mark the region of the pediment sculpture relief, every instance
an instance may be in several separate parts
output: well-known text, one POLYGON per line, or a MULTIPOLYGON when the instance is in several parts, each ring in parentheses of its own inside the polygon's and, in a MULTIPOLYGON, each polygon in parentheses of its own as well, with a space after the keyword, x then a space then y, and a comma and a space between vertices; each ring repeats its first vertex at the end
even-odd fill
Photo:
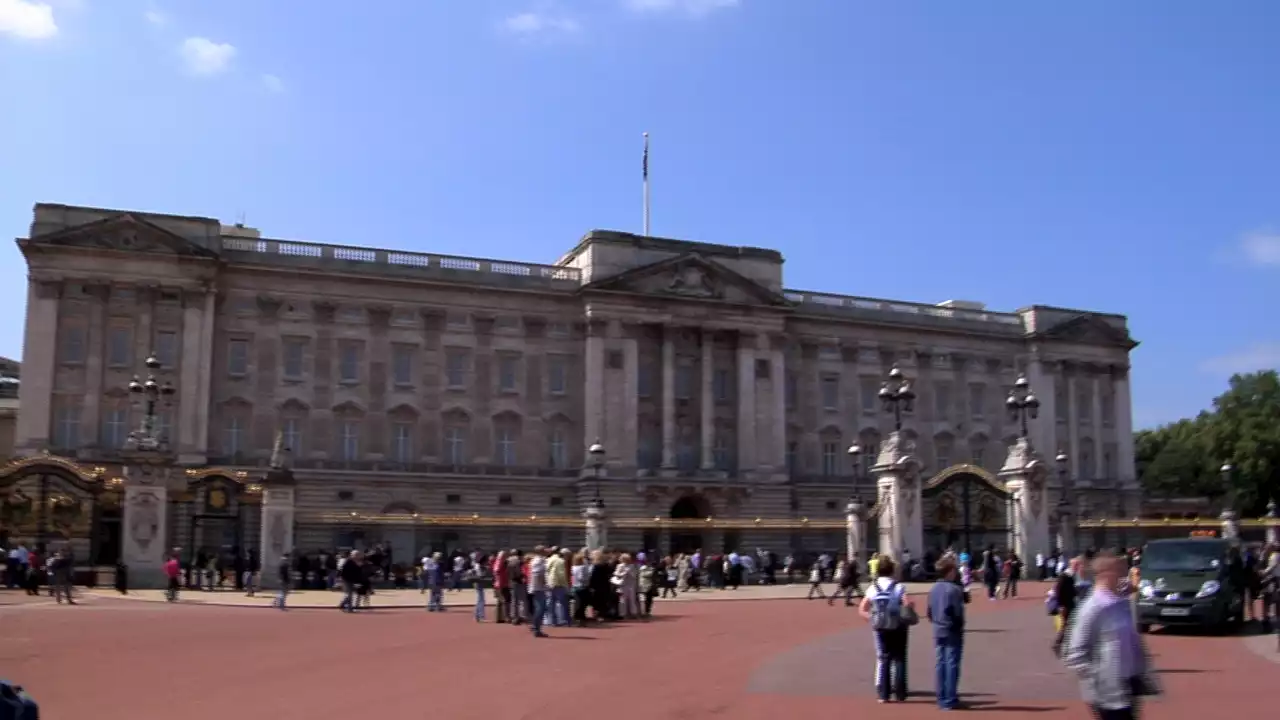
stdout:
POLYGON ((723 290, 713 277, 702 267, 690 264, 676 269, 671 277, 666 289, 672 293, 696 297, 719 297, 723 296, 723 290))

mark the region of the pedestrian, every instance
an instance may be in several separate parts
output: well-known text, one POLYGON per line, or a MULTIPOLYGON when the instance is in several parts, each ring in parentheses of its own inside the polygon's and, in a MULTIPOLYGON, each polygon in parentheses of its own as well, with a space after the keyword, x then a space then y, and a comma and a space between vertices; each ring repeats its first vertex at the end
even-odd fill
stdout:
MULTIPOLYGON (((277 567, 277 580, 280 585, 276 596, 273 600, 272 605, 283 611, 286 610, 286 600, 289 593, 290 585, 292 578, 292 563, 289 554, 285 553, 281 557, 277 567)), ((253 585, 249 584, 251 593, 253 585)))
POLYGON ((936 670, 936 698, 939 708, 946 710, 955 709, 959 706, 958 687, 963 651, 963 640, 965 625, 965 591, 959 582, 958 569, 958 560, 953 554, 946 554, 937 563, 938 578, 928 595, 927 615, 934 628, 934 638, 936 670))
POLYGON ((542 630, 547 607, 547 567, 543 549, 540 545, 534 551, 528 561, 527 593, 532 605, 529 615, 532 636, 537 637, 548 637, 542 630))
POLYGON ((428 593, 428 601, 425 609, 430 612, 443 612, 444 575, 445 569, 442 553, 435 552, 422 559, 424 580, 428 593))
POLYGON ((905 703, 907 696, 907 660, 908 626, 917 618, 913 601, 907 596, 904 585, 896 580, 897 566, 889 555, 881 555, 876 565, 876 576, 859 606, 859 614, 868 620, 873 630, 877 660, 875 672, 875 682, 879 703, 886 703, 892 698, 905 703))
POLYGON ((1140 701, 1144 697, 1160 694, 1150 666, 1149 656, 1129 608, 1128 599, 1117 591, 1124 573, 1120 559, 1110 554, 1099 554, 1092 562, 1093 587, 1089 595, 1074 613, 1062 658, 1067 667, 1079 674, 1082 698, 1099 720, 1135 720, 1139 717, 1140 701))
POLYGON ((807 599, 814 599, 815 596, 820 599, 826 598, 822 588, 822 572, 820 564, 814 563, 810 569, 809 580, 809 589, 807 595, 807 599))

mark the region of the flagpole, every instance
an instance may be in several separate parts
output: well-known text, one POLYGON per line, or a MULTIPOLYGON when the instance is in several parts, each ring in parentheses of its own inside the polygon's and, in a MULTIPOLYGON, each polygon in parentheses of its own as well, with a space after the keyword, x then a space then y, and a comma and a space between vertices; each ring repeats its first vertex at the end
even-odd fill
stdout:
POLYGON ((649 133, 643 133, 644 143, 643 166, 642 170, 643 174, 643 233, 646 237, 650 235, 650 197, 649 174, 649 133))

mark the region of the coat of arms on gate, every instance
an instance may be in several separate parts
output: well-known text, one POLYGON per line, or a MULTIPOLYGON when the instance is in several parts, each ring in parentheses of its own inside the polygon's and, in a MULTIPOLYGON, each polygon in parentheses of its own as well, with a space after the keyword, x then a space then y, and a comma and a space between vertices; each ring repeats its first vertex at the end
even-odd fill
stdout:
POLYGON ((130 503, 129 512, 129 536, 142 554, 149 554, 151 545, 159 537, 160 523, 160 513, 156 497, 150 493, 141 493, 134 497, 130 503))

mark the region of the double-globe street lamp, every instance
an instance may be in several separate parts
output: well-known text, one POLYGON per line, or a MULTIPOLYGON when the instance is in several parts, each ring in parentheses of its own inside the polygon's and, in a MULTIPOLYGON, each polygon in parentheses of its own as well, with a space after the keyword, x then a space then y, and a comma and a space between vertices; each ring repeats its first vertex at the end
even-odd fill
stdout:
POLYGON ((1026 439, 1029 435, 1028 421, 1037 418, 1040 405, 1040 401, 1031 390, 1029 383, 1025 376, 1019 376, 1015 382, 1014 386, 1010 391, 1005 403, 1009 416, 1010 421, 1019 423, 1021 436, 1026 439))
POLYGON ((138 450, 153 451, 162 449, 165 441, 159 434, 157 409, 161 399, 167 399, 175 394, 175 389, 169 382, 159 383, 154 375, 162 369, 162 364, 155 355, 151 354, 143 361, 147 370, 147 379, 143 382, 136 374, 128 386, 129 392, 144 399, 144 415, 139 429, 130 434, 129 443, 130 449, 138 450))
POLYGON ((886 412, 891 412, 894 417, 894 432, 900 432, 902 428, 902 414, 911 412, 916 396, 910 381, 898 367, 894 366, 889 372, 888 381, 884 383, 878 394, 886 412))

